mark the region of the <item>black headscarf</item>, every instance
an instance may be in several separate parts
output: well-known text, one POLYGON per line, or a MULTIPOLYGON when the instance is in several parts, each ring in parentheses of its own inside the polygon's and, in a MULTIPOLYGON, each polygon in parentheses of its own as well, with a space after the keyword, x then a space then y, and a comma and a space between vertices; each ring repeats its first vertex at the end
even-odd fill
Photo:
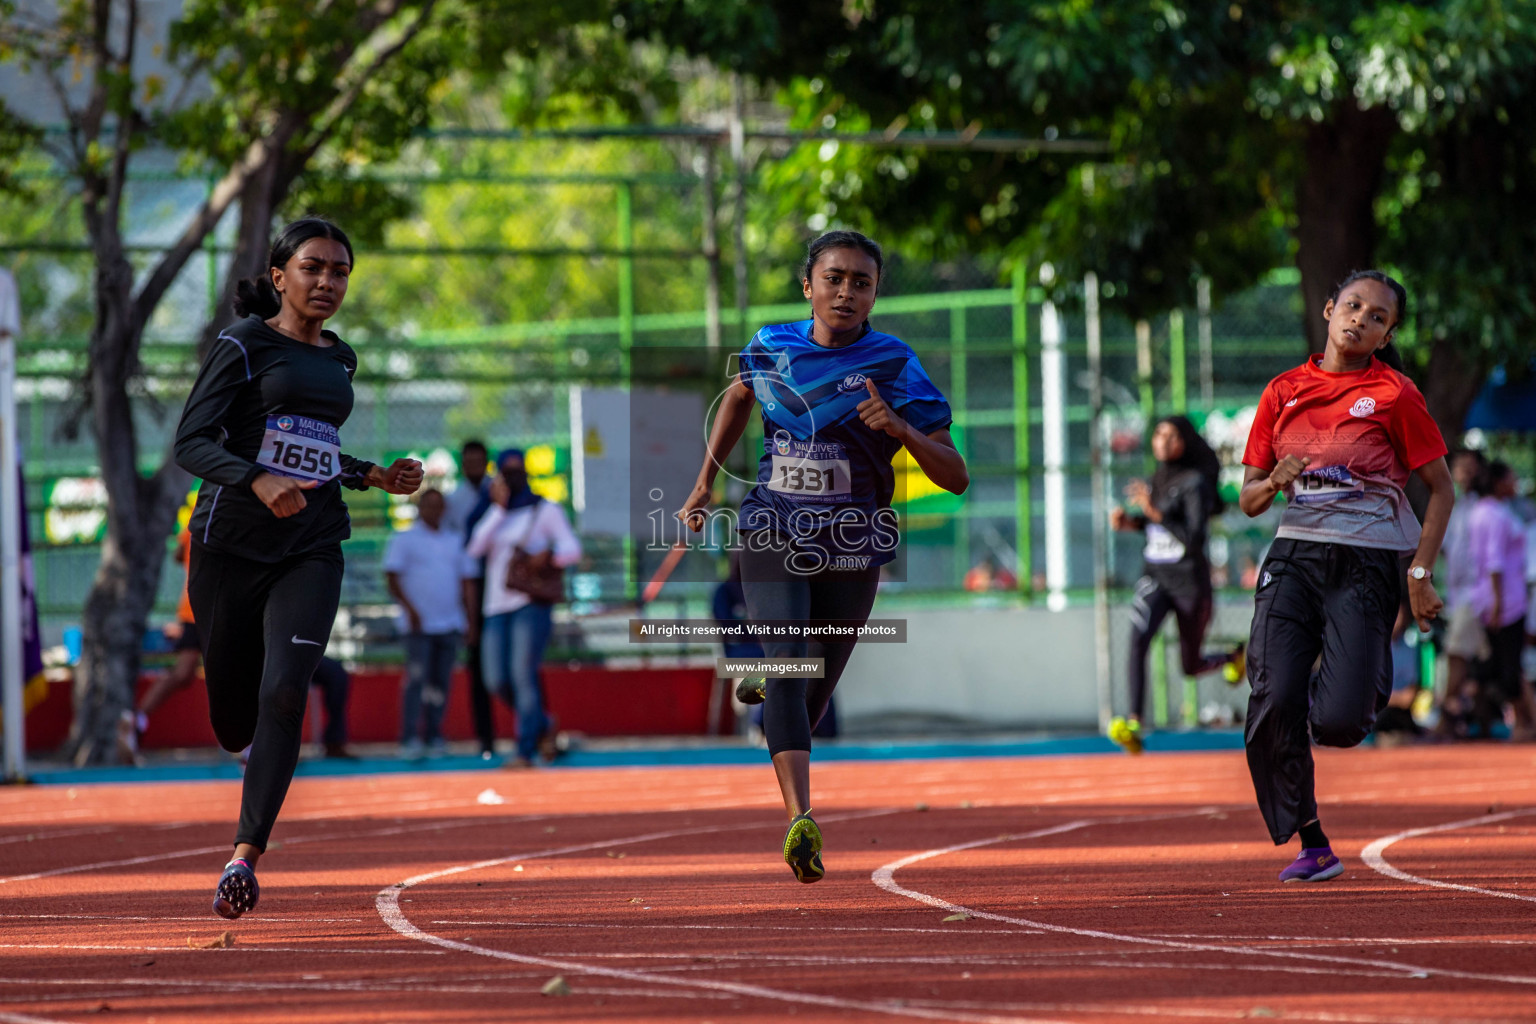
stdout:
POLYGON ((1226 506, 1219 494, 1219 476, 1221 467, 1219 458, 1188 418, 1182 415, 1171 415, 1158 420, 1157 427, 1166 422, 1174 427, 1183 441, 1184 451, 1175 461, 1159 462, 1151 478, 1150 487, 1153 503, 1160 502, 1173 478, 1190 469, 1198 471, 1204 480, 1208 497, 1208 515, 1219 515, 1226 506))

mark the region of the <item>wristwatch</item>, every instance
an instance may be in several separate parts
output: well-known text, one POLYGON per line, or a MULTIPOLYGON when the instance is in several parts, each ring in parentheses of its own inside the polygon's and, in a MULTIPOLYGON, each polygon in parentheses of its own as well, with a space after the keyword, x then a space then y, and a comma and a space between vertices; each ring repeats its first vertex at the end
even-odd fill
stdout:
POLYGON ((1408 577, 1415 580, 1432 580, 1433 574, 1431 570, 1419 565, 1413 565, 1407 571, 1408 577))

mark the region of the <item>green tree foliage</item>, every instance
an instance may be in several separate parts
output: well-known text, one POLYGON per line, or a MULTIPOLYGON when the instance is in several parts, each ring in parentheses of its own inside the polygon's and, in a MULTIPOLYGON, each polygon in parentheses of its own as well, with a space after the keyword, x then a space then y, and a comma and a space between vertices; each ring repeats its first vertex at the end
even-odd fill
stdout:
POLYGON ((1252 284, 1263 271, 1290 257, 1301 268, 1305 335, 1314 351, 1323 343, 1320 309, 1333 284, 1352 268, 1389 260, 1424 298, 1418 359, 1454 370, 1458 385, 1429 397, 1450 434, 1490 362, 1528 351, 1535 327, 1519 284, 1536 273, 1534 251, 1508 211, 1530 205, 1536 13, 1511 0, 1193 4, 1154 0, 1000 0, 989 5, 903 0, 719 5, 695 0, 629 0, 621 5, 630 31, 781 85, 802 126, 1005 133, 1048 139, 1093 138, 1110 142, 1109 159, 1045 152, 1000 155, 934 149, 918 153, 859 148, 804 153, 771 172, 786 209, 813 204, 826 219, 879 225, 937 253, 980 252, 1055 266, 1063 291, 1090 269, 1115 290, 1110 304, 1135 317, 1192 301, 1195 279, 1210 275, 1219 296, 1252 284), (1487 228, 1499 241, 1448 238, 1464 226, 1487 228))
POLYGON ((598 0, 344 0, 318 5, 272 5, 241 0, 189 0, 167 25, 149 20, 163 9, 132 0, 61 0, 43 8, 6 6, 0 59, 53 95, 64 129, 49 136, 12 106, 0 105, 0 149, 40 143, 73 185, 69 204, 93 250, 92 321, 87 374, 80 388, 108 495, 107 543, 83 618, 85 642, 76 684, 74 751, 82 762, 110 756, 118 713, 132 701, 140 640, 158 582, 164 545, 188 481, 168 458, 145 477, 136 432, 134 388, 144 334, 181 271, 228 211, 238 211, 237 244, 214 326, 227 318, 234 280, 263 270, 274 218, 295 204, 323 203, 364 241, 382 236, 387 223, 408 209, 406 195, 382 182, 348 179, 344 172, 395 156, 457 81, 489 81, 504 70, 508 56, 526 55, 604 12, 598 0), (130 168, 152 153, 212 178, 207 199, 181 221, 168 249, 137 265, 124 241, 130 168))

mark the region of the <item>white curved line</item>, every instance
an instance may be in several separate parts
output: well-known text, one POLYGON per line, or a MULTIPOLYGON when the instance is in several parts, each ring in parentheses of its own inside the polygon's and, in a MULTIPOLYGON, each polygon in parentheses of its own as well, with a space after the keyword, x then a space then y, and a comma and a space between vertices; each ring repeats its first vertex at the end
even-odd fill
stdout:
MULTIPOLYGON (((866 1001, 776 989, 740 983, 659 975, 648 972, 605 967, 569 960, 520 954, 436 936, 413 925, 400 908, 400 893, 418 885, 454 875, 511 863, 617 846, 763 826, 754 824, 722 828, 713 826, 671 830, 527 853, 459 865, 417 875, 380 891, 376 897, 376 910, 387 925, 404 937, 443 948, 553 970, 686 989, 700 989, 740 996, 837 1009, 880 1013, 921 1019, 966 1021, 972 1024, 1064 1024, 1044 1018, 965 1013, 908 1006, 895 999, 866 1001)), ((896 808, 865 814, 823 818, 823 822, 898 813, 896 808)))
POLYGON ((886 891, 951 913, 965 913, 972 917, 1063 934, 1158 948, 1316 962, 1391 970, 1407 977, 1422 978, 1432 976, 1536 986, 1536 976, 1498 975, 1413 965, 1392 961, 1219 944, 1171 940, 1124 934, 1095 929, 1082 929, 975 909, 931 895, 904 888, 894 881, 894 872, 920 861, 989 845, 1033 839, 1100 824, 1189 816, 1202 812, 1080 820, 1030 832, 988 838, 925 851, 896 860, 876 870, 871 877, 873 884, 886 891))
POLYGON ((1536 813, 1536 807, 1492 814, 1438 825, 1405 830, 1373 841, 1361 853, 1362 861, 1377 872, 1400 881, 1527 902, 1536 902, 1536 897, 1482 887, 1449 882, 1417 876, 1395 867, 1384 858, 1384 850, 1400 841, 1424 835, 1473 827, 1536 813))

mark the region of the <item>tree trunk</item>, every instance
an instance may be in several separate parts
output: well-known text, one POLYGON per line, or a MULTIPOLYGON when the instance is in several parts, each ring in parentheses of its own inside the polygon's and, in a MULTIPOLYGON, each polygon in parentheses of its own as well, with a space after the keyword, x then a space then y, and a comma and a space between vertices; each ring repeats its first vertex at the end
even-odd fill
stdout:
POLYGON ((1472 338, 1449 336, 1435 338, 1431 345, 1428 364, 1420 386, 1430 413, 1439 427, 1448 445, 1455 447, 1460 443, 1464 424, 1471 405, 1487 379, 1490 370, 1487 350, 1472 338))
POLYGON ((104 763, 114 759, 117 723, 123 711, 133 709, 143 638, 158 589, 168 539, 185 489, 186 475, 177 470, 142 481, 140 506, 146 514, 131 525, 121 520, 116 528, 110 526, 102 547, 102 557, 85 605, 82 624, 83 646, 74 681, 75 717, 69 742, 76 764, 104 763), (176 487, 177 475, 184 483, 176 487))
POLYGON ((1393 114, 1385 108, 1360 109, 1351 98, 1339 103, 1331 119, 1306 131, 1304 169, 1297 189, 1298 239, 1297 265, 1301 272, 1304 331, 1310 353, 1321 353, 1326 343, 1326 325, 1321 313, 1335 286, 1354 270, 1370 268, 1376 244, 1374 202, 1382 181, 1387 145, 1398 128, 1393 114))

